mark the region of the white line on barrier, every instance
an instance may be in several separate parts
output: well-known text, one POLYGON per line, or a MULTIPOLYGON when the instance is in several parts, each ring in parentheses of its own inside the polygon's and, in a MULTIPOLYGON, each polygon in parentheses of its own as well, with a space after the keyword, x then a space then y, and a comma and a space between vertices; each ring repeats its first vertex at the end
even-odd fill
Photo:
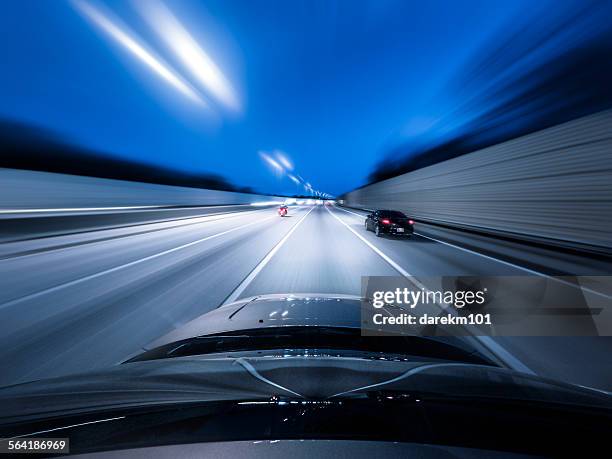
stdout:
POLYGON ((0 309, 2 309, 24 301, 33 299, 43 295, 56 291, 108 274, 163 256, 195 245, 256 224, 261 223, 272 218, 279 218, 274 215, 262 219, 253 221, 249 223, 202 238, 164 251, 111 268, 86 276, 52 287, 0 304, 0 309))
POLYGON ((222 208, 225 207, 252 206, 258 204, 232 204, 228 205, 193 206, 150 205, 148 206, 121 206, 99 207, 70 208, 36 209, 0 209, 0 214, 16 214, 64 212, 79 212, 102 211, 128 210, 151 209, 177 210, 186 209, 222 208))
POLYGON ((77 208, 53 208, 45 209, 47 208, 29 209, 0 209, 0 214, 46 213, 59 212, 77 212, 98 211, 131 210, 145 209, 164 208, 164 206, 123 206, 121 207, 99 207, 77 208))
POLYGON ((255 278, 269 262, 296 229, 314 209, 314 205, 290 230, 272 249, 241 283, 226 299, 223 304, 223 305, 231 303, 237 300, 238 298, 255 278))
MULTIPOLYGON (((523 373, 535 375, 536 373, 523 363, 490 337, 486 336, 474 336, 472 337, 481 342, 488 350, 494 354, 509 367, 515 370, 523 373)), ((398 264, 371 243, 326 207, 329 213, 340 222, 355 235, 365 243, 403 276, 418 288, 428 292, 430 290, 426 287, 398 264)), ((356 215, 362 216, 353 212, 346 211, 356 215)))

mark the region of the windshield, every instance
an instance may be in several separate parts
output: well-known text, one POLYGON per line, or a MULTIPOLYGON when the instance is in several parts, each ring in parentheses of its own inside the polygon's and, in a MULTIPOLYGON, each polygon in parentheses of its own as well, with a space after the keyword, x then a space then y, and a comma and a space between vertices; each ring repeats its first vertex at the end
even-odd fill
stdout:
POLYGON ((379 213, 381 217, 398 218, 407 218, 406 215, 401 212, 393 211, 380 211, 380 213, 379 213))
MULTIPOLYGON (((541 403, 537 416, 552 420, 551 404, 607 411, 606 399, 612 395, 612 255, 612 1, 442 0, 420 1, 366 0, 221 0, 59 0, 52 2, 3 1, 0 7, 0 249, 0 401, 0 453, 13 427, 4 407, 46 419, 23 419, 35 433, 46 429, 35 424, 117 407, 115 396, 130 409, 137 403, 235 403, 309 394, 308 400, 372 385, 375 391, 358 391, 359 409, 376 411, 383 390, 488 399, 541 403), (411 369, 412 365, 469 365, 462 380, 458 369, 430 371, 423 385, 377 387, 411 369), (213 381, 207 397, 186 381, 186 370, 202 385, 204 373, 213 381), (545 400, 532 398, 534 381, 565 389, 547 391, 545 400), (178 394, 166 377, 177 367, 181 366, 178 394), (214 361, 231 362, 238 370, 213 372, 214 361), (273 367, 266 375, 254 370, 262 359, 273 367), (57 399, 52 410, 44 411, 47 396, 57 399), (64 392, 44 392, 60 380, 64 392)), ((252 421, 267 432, 282 432, 258 410, 252 421)), ((364 439, 353 425, 354 437, 344 431, 333 439, 364 439)), ((74 436, 81 444, 94 436, 74 436)), ((493 417, 504 410, 488 407, 493 417)))

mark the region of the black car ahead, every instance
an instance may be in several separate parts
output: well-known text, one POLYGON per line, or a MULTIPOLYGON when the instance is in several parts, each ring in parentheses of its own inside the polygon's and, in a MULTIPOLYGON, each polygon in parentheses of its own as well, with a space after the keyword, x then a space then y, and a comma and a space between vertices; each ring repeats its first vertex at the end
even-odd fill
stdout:
POLYGON ((368 215, 365 221, 365 229, 374 231, 377 236, 381 236, 383 234, 391 234, 396 235, 411 236, 414 231, 413 229, 414 221, 401 212, 390 210, 378 210, 368 215))

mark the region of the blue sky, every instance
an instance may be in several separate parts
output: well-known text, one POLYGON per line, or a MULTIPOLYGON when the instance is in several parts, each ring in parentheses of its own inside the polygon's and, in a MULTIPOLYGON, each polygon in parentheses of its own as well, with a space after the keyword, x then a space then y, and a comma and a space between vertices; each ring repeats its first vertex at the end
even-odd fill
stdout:
POLYGON ((299 188, 285 176, 273 173, 258 153, 282 151, 294 164, 294 171, 320 191, 336 194, 360 186, 387 150, 406 140, 427 141, 431 125, 455 107, 458 95, 448 89, 470 59, 499 40, 508 24, 527 16, 536 17, 550 3, 513 0, 429 1, 387 0, 323 1, 221 0, 217 1, 167 0, 161 6, 203 51, 222 76, 223 89, 205 86, 165 40, 168 30, 150 22, 145 1, 84 1, 16 0, 2 2, 0 20, 0 54, 3 60, 0 75, 0 117, 24 121, 52 129, 80 145, 173 168, 221 174, 235 184, 270 192, 294 193, 299 188), (197 100, 190 98, 84 13, 88 6, 155 56, 171 74, 197 95, 197 100))

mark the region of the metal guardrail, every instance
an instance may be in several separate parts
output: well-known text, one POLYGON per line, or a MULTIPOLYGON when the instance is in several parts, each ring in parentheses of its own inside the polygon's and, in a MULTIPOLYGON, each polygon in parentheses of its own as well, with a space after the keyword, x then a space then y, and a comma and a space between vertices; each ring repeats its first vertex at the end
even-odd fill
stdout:
POLYGON ((569 122, 355 190, 339 198, 345 205, 364 208, 390 208, 403 211, 416 219, 448 225, 478 229, 492 233, 509 234, 519 238, 542 240, 552 244, 582 246, 605 251, 612 251, 612 111, 606 111, 569 122))

